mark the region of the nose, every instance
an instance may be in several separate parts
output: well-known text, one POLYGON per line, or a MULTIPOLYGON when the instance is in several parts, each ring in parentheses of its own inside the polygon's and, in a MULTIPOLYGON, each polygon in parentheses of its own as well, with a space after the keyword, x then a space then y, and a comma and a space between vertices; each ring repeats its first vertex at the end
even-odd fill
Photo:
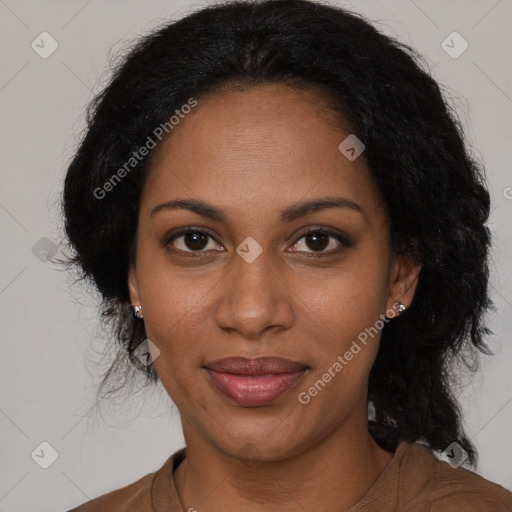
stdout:
POLYGON ((253 340, 261 338, 267 330, 276 329, 289 329, 293 323, 294 315, 292 304, 292 294, 277 266, 271 264, 264 250, 262 254, 255 260, 249 263, 237 254, 233 256, 232 267, 223 280, 220 298, 215 312, 217 325, 224 330, 236 332, 242 337, 253 340))

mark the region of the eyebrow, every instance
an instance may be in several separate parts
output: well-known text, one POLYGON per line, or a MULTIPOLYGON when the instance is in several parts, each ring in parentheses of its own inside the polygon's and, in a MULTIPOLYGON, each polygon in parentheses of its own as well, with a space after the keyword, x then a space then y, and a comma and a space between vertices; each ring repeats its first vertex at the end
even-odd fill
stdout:
MULTIPOLYGON (((360 213, 366 215, 361 206, 352 201, 342 197, 326 197, 328 198, 299 202, 295 203, 281 211, 279 218, 280 223, 293 221, 308 214, 331 208, 346 208, 360 213)), ((171 201, 157 205, 150 212, 150 218, 158 212, 166 210, 181 209, 187 210, 216 221, 227 223, 227 217, 225 212, 209 203, 199 200, 190 198, 171 201)))

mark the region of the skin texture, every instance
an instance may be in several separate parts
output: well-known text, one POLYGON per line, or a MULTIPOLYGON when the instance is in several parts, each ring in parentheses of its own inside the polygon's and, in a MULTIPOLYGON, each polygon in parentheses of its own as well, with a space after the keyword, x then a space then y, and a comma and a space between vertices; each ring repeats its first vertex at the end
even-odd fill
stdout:
POLYGON ((147 336, 161 351, 153 363, 161 381, 180 412, 188 456, 175 472, 176 485, 185 510, 193 507, 199 511, 311 511, 344 510, 361 499, 394 455, 378 447, 367 430, 367 379, 378 348, 378 335, 373 338, 308 404, 300 404, 297 394, 308 389, 347 351, 358 334, 371 326, 399 300, 407 307, 413 299, 420 269, 410 258, 390 254, 388 222, 384 205, 362 157, 350 162, 337 147, 350 134, 336 127, 332 115, 315 89, 298 91, 283 85, 265 85, 242 90, 226 89, 198 100, 198 106, 178 124, 155 153, 141 199, 137 238, 136 262, 128 277, 132 305, 142 305, 147 336), (264 407, 242 407, 233 403, 212 386, 203 366, 214 360, 237 355, 249 357, 278 356, 298 361, 310 367, 297 386, 264 407), (290 221, 279 222, 279 213, 294 203, 336 196, 358 203, 364 213, 348 208, 325 208, 290 221), (196 199, 212 204, 225 212, 225 223, 182 209, 162 209, 150 217, 153 207, 177 199, 196 199), (309 228, 340 230, 350 238, 352 246, 346 246, 331 236, 321 243, 303 234, 309 228), (248 237, 254 238, 262 248, 260 256, 248 264, 235 250, 248 237), (202 246, 181 236, 166 244, 170 237, 188 225, 211 233, 202 246), (187 257, 195 249, 199 256, 187 257))

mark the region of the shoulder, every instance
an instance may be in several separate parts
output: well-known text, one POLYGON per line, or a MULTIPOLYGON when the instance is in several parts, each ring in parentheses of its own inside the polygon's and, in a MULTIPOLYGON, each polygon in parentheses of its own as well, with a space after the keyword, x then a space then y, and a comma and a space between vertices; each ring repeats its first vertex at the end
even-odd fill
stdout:
MULTIPOLYGON (((439 459, 425 446, 416 444, 408 450, 408 460, 405 466, 412 466, 415 459, 424 462, 418 466, 429 469, 423 476, 421 488, 416 496, 411 502, 411 510, 421 510, 413 503, 422 503, 429 504, 428 512, 512 512, 512 493, 503 487, 463 467, 454 468, 444 461, 439 459)), ((407 479, 407 471, 403 476, 407 479)))
POLYGON ((163 498, 169 499, 172 506, 172 474, 174 466, 180 462, 184 456, 186 449, 181 449, 171 455, 157 471, 150 473, 123 487, 107 493, 86 502, 77 507, 67 511, 68 512, 145 512, 153 512, 153 499, 160 500, 163 498))
POLYGON ((453 468, 446 462, 436 459, 436 468, 433 481, 433 497, 440 512, 446 510, 456 511, 479 512, 489 511, 496 512, 512 512, 512 493, 503 487, 463 467, 453 468))
POLYGON ((153 472, 128 485, 100 496, 84 503, 81 505, 66 512, 96 512, 100 510, 103 512, 127 512, 135 510, 151 510, 151 484, 157 472, 153 472))

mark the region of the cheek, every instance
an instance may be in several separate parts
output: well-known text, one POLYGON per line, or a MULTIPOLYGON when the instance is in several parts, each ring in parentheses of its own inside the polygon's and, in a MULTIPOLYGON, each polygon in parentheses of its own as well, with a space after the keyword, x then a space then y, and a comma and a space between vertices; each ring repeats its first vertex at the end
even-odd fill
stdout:
POLYGON ((175 337, 174 333, 185 325, 193 327, 194 319, 207 291, 201 279, 190 279, 190 269, 181 270, 172 265, 166 251, 150 241, 141 241, 140 252, 137 257, 137 263, 139 287, 139 295, 144 308, 144 316, 147 334, 151 333, 156 340, 164 340, 175 337))
POLYGON ((337 309, 333 308, 324 317, 324 328, 317 329, 318 322, 310 332, 310 336, 316 340, 318 349, 310 352, 314 358, 314 363, 311 367, 310 374, 297 391, 296 395, 298 403, 305 408, 308 418, 323 418, 321 422, 327 425, 366 403, 364 399, 366 394, 368 377, 377 353, 382 328, 384 324, 371 300, 359 296, 355 294, 351 297, 362 299, 358 301, 340 301, 342 307, 337 309), (358 307, 362 304, 368 305, 366 309, 358 307))
POLYGON ((163 386, 180 411, 184 412, 196 409, 198 404, 202 404, 203 389, 199 384, 198 380, 202 359, 205 349, 205 344, 209 342, 205 338, 201 320, 197 309, 184 307, 183 294, 169 295, 161 307, 151 303, 152 309, 146 321, 146 330, 148 338, 156 344, 160 351, 159 355, 154 362, 154 367, 163 386))
POLYGON ((387 284, 386 277, 387 269, 384 257, 376 257, 376 249, 354 251, 341 265, 329 272, 321 273, 315 271, 303 272, 294 276, 296 287, 294 291, 300 298, 301 311, 296 317, 307 319, 313 330, 324 337, 329 347, 343 348, 362 331, 373 326, 385 311, 387 299, 387 284))
POLYGON ((204 319, 205 287, 196 282, 185 283, 183 278, 179 278, 176 272, 169 272, 169 265, 161 264, 157 259, 145 262, 141 257, 139 277, 141 302, 144 306, 144 319, 147 337, 157 346, 160 351, 158 358, 154 362, 156 370, 162 382, 168 391, 173 390, 173 396, 183 381, 187 382, 186 371, 193 365, 197 365, 206 342, 204 334, 204 319))
POLYGON ((376 251, 367 250, 356 253, 335 271, 319 279, 318 275, 302 276, 297 292, 301 297, 301 312, 296 316, 301 319, 302 325, 298 332, 303 332, 305 341, 309 339, 315 349, 310 351, 314 364, 306 384, 301 387, 301 391, 306 391, 311 398, 317 394, 324 398, 316 401, 318 405, 331 401, 339 403, 352 399, 365 389, 367 378, 376 355, 382 329, 385 325, 384 316, 387 296, 386 267, 382 263, 385 258, 375 257, 376 251))

